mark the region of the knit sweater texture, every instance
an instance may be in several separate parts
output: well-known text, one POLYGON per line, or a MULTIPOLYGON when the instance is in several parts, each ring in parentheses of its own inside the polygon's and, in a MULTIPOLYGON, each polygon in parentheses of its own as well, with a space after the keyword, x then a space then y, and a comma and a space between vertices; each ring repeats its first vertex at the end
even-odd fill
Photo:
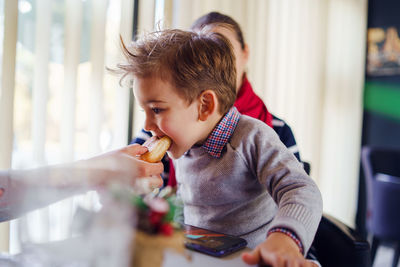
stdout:
POLYGON ((298 160, 285 146, 274 131, 263 122, 242 114, 238 123, 228 142, 223 149, 221 158, 212 157, 202 146, 193 147, 180 158, 174 161, 178 186, 178 193, 184 204, 184 215, 185 223, 191 225, 207 229, 243 237, 248 241, 249 247, 254 247, 265 240, 268 230, 277 227, 287 228, 295 233, 302 243, 306 253, 312 242, 322 214, 322 198, 316 185, 310 177, 306 174, 298 160))

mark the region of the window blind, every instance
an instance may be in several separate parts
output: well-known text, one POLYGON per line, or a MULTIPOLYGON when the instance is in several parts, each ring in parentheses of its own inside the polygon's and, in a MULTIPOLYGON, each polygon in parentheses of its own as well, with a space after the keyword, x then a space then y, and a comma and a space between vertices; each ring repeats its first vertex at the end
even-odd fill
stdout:
MULTIPOLYGON (((113 67, 122 60, 119 43, 119 35, 128 40, 132 37, 132 20, 134 8, 134 0, 71 0, 65 1, 43 0, 38 1, 26 0, 2 0, 1 4, 4 12, 1 67, 0 114, 0 167, 4 169, 11 168, 22 169, 77 160, 126 145, 127 138, 129 107, 129 88, 118 84, 119 78, 105 71, 106 66, 113 67)), ((10 245, 10 252, 15 253, 19 251, 23 235, 35 233, 31 237, 41 242, 64 239, 70 235, 69 225, 77 204, 92 209, 98 208, 97 196, 92 191, 84 195, 65 200, 29 214, 24 218, 12 222, 10 245)), ((8 225, 1 224, 0 246, 3 251, 9 250, 8 225)))

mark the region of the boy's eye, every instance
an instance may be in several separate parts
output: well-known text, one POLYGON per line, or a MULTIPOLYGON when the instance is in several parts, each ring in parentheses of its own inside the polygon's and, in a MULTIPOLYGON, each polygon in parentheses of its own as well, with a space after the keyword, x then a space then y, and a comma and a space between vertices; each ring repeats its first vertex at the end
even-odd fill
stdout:
POLYGON ((162 109, 158 108, 152 108, 152 111, 156 114, 158 114, 162 112, 162 109))

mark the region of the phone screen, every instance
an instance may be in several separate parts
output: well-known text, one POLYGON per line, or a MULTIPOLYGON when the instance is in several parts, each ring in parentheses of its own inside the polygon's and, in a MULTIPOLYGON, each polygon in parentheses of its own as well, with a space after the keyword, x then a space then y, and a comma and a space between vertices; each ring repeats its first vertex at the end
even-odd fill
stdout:
POLYGON ((185 246, 190 249, 207 254, 213 256, 217 257, 221 257, 229 254, 239 250, 247 246, 247 242, 245 239, 238 237, 221 233, 219 233, 196 227, 188 225, 185 225, 185 246))

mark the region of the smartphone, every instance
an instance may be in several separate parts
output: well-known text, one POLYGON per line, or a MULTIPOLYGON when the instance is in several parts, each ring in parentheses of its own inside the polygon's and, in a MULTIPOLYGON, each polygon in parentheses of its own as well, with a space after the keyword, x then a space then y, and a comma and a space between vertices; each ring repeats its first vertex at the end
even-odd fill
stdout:
POLYGON ((188 225, 185 225, 185 246, 189 249, 193 250, 210 255, 216 257, 222 257, 228 255, 241 249, 247 247, 247 242, 245 239, 238 237, 208 230, 188 225))

